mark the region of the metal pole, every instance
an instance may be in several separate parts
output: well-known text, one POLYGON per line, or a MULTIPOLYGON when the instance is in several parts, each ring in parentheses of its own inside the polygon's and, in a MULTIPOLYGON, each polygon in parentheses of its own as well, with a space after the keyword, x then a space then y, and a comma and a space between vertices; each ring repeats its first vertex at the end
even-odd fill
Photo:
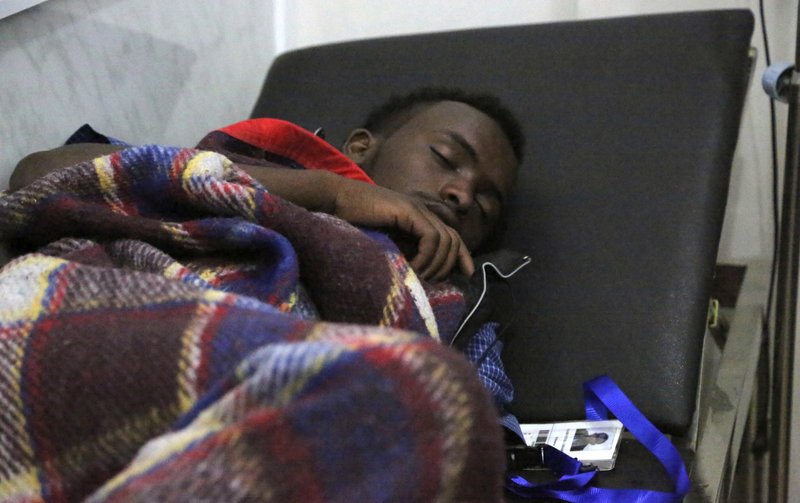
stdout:
MULTIPOLYGON (((791 423, 793 380, 798 282, 798 260, 800 256, 800 160, 800 110, 797 103, 800 99, 800 60, 800 27, 798 27, 795 55, 795 67, 791 78, 781 219, 775 299, 776 330, 775 334, 773 391, 771 427, 772 427, 770 460, 770 489, 769 502, 788 502, 789 458, 791 434, 791 423)), ((800 20, 800 7, 796 20, 800 20)))

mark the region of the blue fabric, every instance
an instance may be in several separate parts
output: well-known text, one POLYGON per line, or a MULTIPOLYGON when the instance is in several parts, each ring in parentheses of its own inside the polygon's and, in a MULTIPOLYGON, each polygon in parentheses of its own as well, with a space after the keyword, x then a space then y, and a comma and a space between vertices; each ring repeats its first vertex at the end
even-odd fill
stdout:
POLYGON ((476 365, 478 374, 481 381, 493 397, 500 416, 500 424, 518 436, 521 442, 525 442, 518 419, 505 408, 513 401, 514 393, 513 384, 505 371, 501 357, 503 345, 497 338, 497 331, 500 323, 488 322, 481 326, 472 337, 464 352, 467 359, 476 365))
POLYGON ((88 143, 95 143, 116 145, 123 146, 133 146, 129 143, 100 133, 96 131, 88 124, 85 124, 77 130, 66 140, 65 144, 88 143))
POLYGON ((502 343, 496 339, 496 334, 499 324, 494 322, 490 322, 481 326, 471 339, 465 350, 465 355, 470 362, 478 365, 477 371, 484 384, 491 393, 499 407, 503 407, 509 404, 513 399, 513 385, 505 372, 501 358, 502 343))
POLYGON ((600 376, 584 384, 584 391, 587 419, 594 420, 608 419, 610 413, 617 417, 636 438, 659 460, 675 483, 675 493, 666 493, 664 501, 680 501, 690 488, 690 481, 680 454, 668 438, 655 427, 636 407, 614 382, 607 376, 600 376))

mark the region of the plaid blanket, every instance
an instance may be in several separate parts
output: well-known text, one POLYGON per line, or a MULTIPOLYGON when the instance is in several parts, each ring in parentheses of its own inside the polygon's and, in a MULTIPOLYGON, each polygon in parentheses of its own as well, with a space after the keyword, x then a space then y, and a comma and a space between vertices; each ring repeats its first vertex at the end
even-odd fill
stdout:
POLYGON ((464 312, 463 297, 452 285, 422 285, 392 243, 377 232, 363 232, 335 218, 309 212, 270 194, 221 154, 204 150, 144 146, 129 149, 52 173, 28 187, 0 199, 0 239, 31 250, 0 269, 0 500, 7 501, 435 501, 501 501, 504 447, 494 408, 471 364, 436 340, 450 335, 464 312))

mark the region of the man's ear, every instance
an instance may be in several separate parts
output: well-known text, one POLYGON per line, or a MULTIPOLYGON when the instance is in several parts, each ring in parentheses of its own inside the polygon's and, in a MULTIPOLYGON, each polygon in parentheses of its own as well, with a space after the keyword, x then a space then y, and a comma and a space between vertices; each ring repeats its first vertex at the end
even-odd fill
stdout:
POLYGON ((351 131, 343 146, 342 151, 349 159, 363 168, 367 165, 377 150, 380 140, 376 135, 374 135, 367 129, 360 128, 351 131))

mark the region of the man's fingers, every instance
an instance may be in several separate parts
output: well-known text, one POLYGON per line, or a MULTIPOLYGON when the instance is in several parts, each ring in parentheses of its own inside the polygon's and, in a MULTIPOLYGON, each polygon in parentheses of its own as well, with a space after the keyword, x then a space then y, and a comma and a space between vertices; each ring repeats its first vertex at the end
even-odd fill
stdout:
POLYGON ((469 251, 466 246, 462 241, 460 247, 458 251, 458 260, 460 268, 462 272, 465 276, 470 277, 474 274, 475 268, 474 261, 469 251))
MULTIPOLYGON (((410 263, 412 267, 422 279, 436 281, 445 280, 457 264, 465 275, 470 276, 474 273, 474 263, 466 246, 457 231, 443 223, 435 214, 430 213, 428 222, 430 226, 423 226, 427 232, 420 232, 421 236, 419 241, 417 254, 410 263)), ((419 227, 415 230, 421 231, 419 227)))
POLYGON ((433 277, 434 281, 440 281, 446 279, 450 274, 457 263, 462 272, 465 276, 470 277, 474 274, 475 269, 474 262, 470 253, 460 236, 454 229, 448 228, 453 237, 453 245, 451 246, 447 261, 433 277))
POLYGON ((437 256, 440 252, 442 235, 436 227, 431 221, 420 214, 419 219, 416 224, 412 224, 409 228, 402 229, 418 238, 417 253, 411 261, 410 265, 422 279, 429 279, 433 263, 436 262, 437 256))
POLYGON ((450 227, 446 227, 446 231, 449 235, 450 239, 450 244, 445 251, 446 252, 445 259, 441 264, 439 264, 433 272, 431 277, 433 281, 441 281, 447 278, 454 267, 459 257, 459 252, 462 245, 460 238, 456 231, 450 227))
MULTIPOLYGON (((422 273, 422 277, 426 279, 435 279, 441 275, 442 269, 446 269, 445 274, 450 271, 447 265, 453 250, 454 240, 447 226, 435 219, 432 223, 434 230, 438 236, 438 243, 434 250, 430 261, 422 273)), ((452 269, 453 262, 450 266, 452 269)))

